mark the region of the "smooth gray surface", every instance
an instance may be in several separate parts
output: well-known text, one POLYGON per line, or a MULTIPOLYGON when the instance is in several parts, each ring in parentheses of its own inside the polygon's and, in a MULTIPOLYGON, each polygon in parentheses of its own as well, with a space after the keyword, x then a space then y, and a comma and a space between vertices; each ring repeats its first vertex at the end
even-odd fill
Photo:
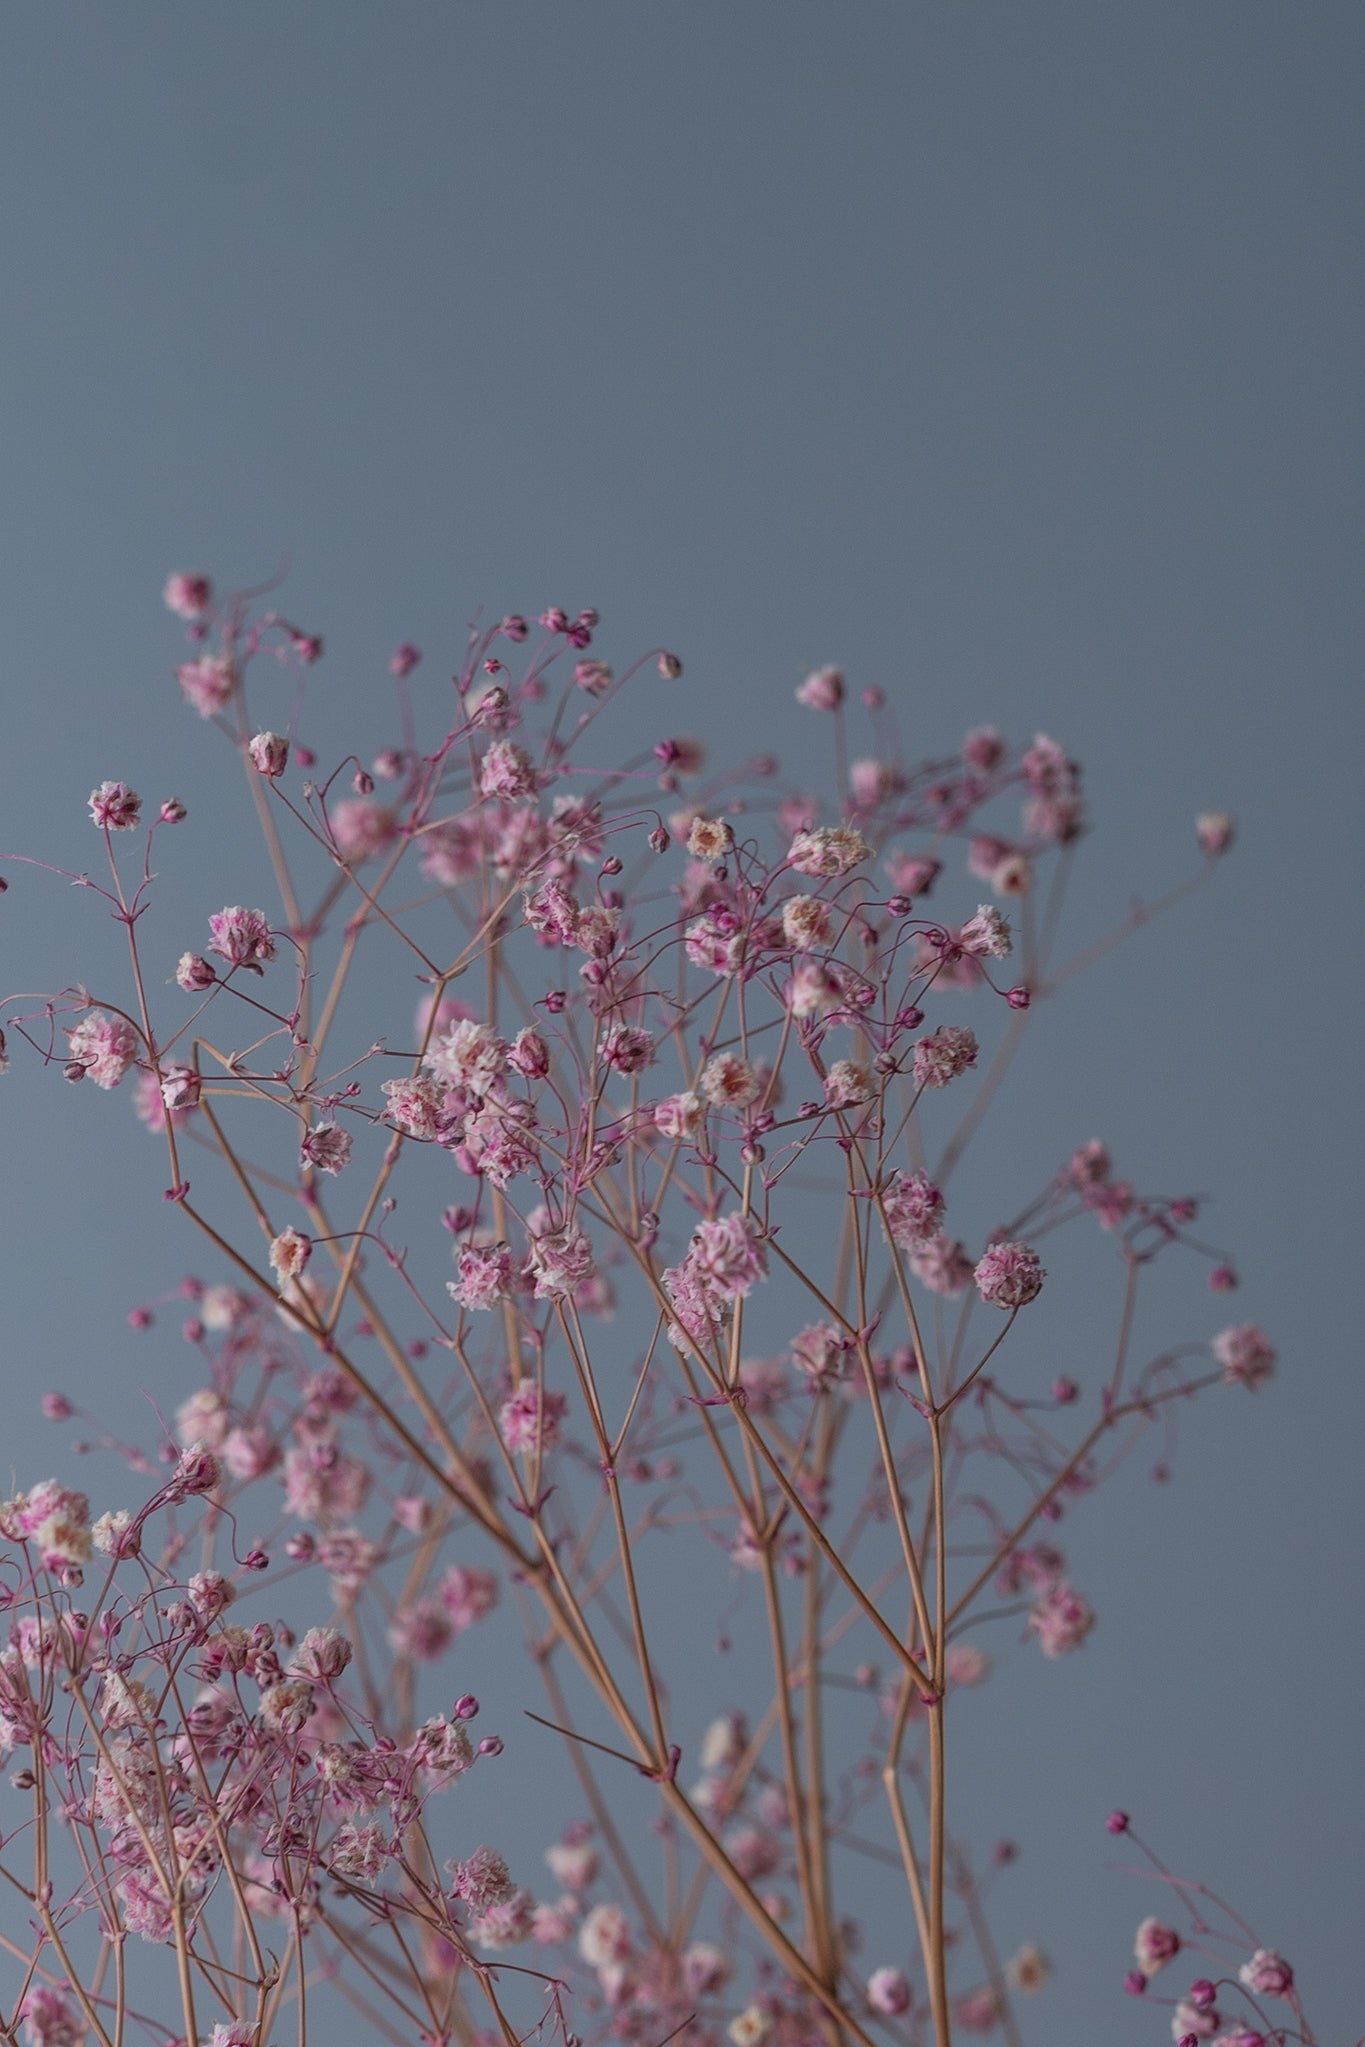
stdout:
MULTIPOLYGON (((685 727, 767 745, 776 719, 815 775, 817 724, 796 719, 790 689, 818 661, 888 688, 926 753, 955 745, 968 723, 1053 731, 1085 762, 1096 829, 1074 927, 1183 873, 1196 810, 1235 810, 1242 843, 1216 885, 1115 958, 1078 995, 977 1164, 1018 1193, 1095 1132, 1144 1185, 1217 1194, 1210 1230, 1237 1249, 1247 1284, 1230 1306, 1281 1343, 1281 1378, 1257 1399, 1213 1400, 1187 1419, 1173 1487, 1123 1480, 1070 1535, 1102 1623, 1081 1658, 1014 1662, 982 1696, 972 1824, 1024 1840, 1027 1860, 1000 1896, 1004 1950, 1035 1937, 1058 1964, 1029 2040, 1165 2039, 1165 2015, 1128 2006, 1117 1987, 1151 1891, 1104 1872, 1108 1807, 1128 1805, 1181 1870, 1213 1881, 1294 1961, 1323 2042, 1360 2031, 1361 1384, 1356 1342, 1361 531, 1360 8, 1244 5, 1061 6, 262 5, 184 10, 136 4, 8 9, 0 26, 5 844, 76 866, 94 859, 84 795, 107 774, 192 803, 196 853, 166 885, 169 962, 232 861, 223 763, 167 680, 177 643, 158 602, 169 569, 203 566, 225 587, 291 562, 286 604, 329 642, 319 682, 360 753, 387 741, 385 659, 410 637, 447 673, 472 610, 599 605, 609 658, 663 641, 687 659, 685 727)), ((97 1101, 26 1069, 1 1097, 7 1466, 20 1484, 65 1465, 35 1403, 41 1387, 99 1388, 111 1420, 187 1390, 174 1322, 136 1339, 122 1316, 195 1262, 157 1200, 164 1171, 121 1095, 97 1101)), ((0 911, 5 987, 93 980, 117 949, 90 902, 26 879, 0 911)), ((1193 1274, 1167 1280, 1152 1341, 1230 1320, 1193 1274)))

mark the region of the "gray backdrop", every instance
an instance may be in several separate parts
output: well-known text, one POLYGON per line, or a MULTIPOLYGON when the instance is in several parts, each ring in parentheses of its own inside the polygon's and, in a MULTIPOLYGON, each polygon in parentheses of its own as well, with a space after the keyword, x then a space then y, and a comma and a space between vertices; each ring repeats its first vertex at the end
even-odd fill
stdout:
MULTIPOLYGON (((1183 872, 1197 809, 1235 810, 1242 838, 1217 884, 1106 964, 1043 1035, 978 1169, 1007 1175, 1001 1208, 1094 1133, 1143 1186, 1216 1193, 1211 1231, 1239 1252, 1244 1291, 1220 1304, 1193 1270, 1167 1274, 1151 1341, 1253 1317, 1281 1344, 1281 1377, 1258 1398, 1213 1398, 1186 1420, 1174 1486, 1147 1485, 1141 1459, 1067 1537, 1102 1622, 1080 1658, 1019 1660, 972 1705, 981 1756, 965 1816, 1026 1846, 999 1908, 1005 1949, 1035 1937, 1059 1966, 1029 2040, 1164 2039, 1166 2019, 1121 1997, 1133 1924, 1157 1895, 1105 1870, 1107 1809, 1128 1804, 1181 1870, 1207 1876, 1295 1961, 1323 2041, 1365 2028, 1356 1975, 1361 1895, 1360 1371, 1355 1337, 1359 953, 1361 316, 1359 100, 1365 14, 1354 5, 578 5, 59 5, 0 20, 5 845, 78 866, 95 858, 84 794, 106 774, 191 802, 197 851, 166 884, 168 955, 209 904, 197 875, 231 871, 223 763, 168 681, 177 641, 158 600, 168 570, 203 566, 227 587, 291 562, 286 604, 329 642, 319 681, 360 750, 390 741, 384 661, 409 636, 447 673, 472 610, 599 605, 609 659, 664 641, 687 659, 685 727, 758 746, 779 720, 813 776, 817 723, 791 712, 791 687, 818 661, 888 689, 925 752, 954 746, 969 722, 1054 731, 1085 763, 1096 826, 1073 929, 1183 872)), ((2 1094, 4 1465, 20 1484, 70 1465, 35 1403, 55 1383, 135 1427, 138 1387, 170 1402, 188 1389, 174 1315, 135 1338, 123 1315, 201 1260, 157 1201, 165 1167, 120 1096, 96 1100, 26 1066, 2 1094)), ((4 986, 39 989, 113 966, 117 937, 91 903, 25 877, 0 910, 4 986)))

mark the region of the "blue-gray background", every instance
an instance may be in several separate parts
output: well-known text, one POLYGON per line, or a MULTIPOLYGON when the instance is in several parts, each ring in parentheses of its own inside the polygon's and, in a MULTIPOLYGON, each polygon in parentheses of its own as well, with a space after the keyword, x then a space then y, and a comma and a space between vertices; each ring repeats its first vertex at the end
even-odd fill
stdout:
MULTIPOLYGON (((227 586, 291 563, 286 604, 329 642, 319 681, 362 750, 386 741, 384 660, 401 637, 428 647, 435 684, 474 609, 600 606, 608 655, 675 644, 689 666, 664 723, 753 747, 780 736, 808 782, 819 733, 790 690, 819 661, 889 690, 924 751, 952 748, 969 722, 1054 731, 1085 763, 1096 826, 1077 923, 1183 872, 1197 809, 1235 810, 1242 840, 1216 884, 1104 966, 1042 1037, 988 1164, 1020 1195, 1096 1132, 1145 1187, 1216 1192, 1211 1230, 1238 1250, 1246 1284, 1229 1305, 1175 1274, 1151 1341, 1254 1316, 1281 1344, 1281 1377, 1258 1398, 1215 1398, 1187 1419, 1175 1486, 1126 1478, 1067 1533, 1103 1622, 1081 1658, 1013 1663, 975 1705, 971 1824, 1025 1842, 1022 1873, 1001 1891, 1002 1940, 1039 1939, 1059 1966, 1029 2040, 1163 2039, 1166 2020, 1118 1994, 1133 1923, 1158 1897, 1105 1868, 1104 1812, 1128 1804, 1183 1871, 1206 1875, 1297 1963, 1323 2041, 1365 2028, 1358 1987, 1362 1853, 1358 1084, 1362 362, 1360 94, 1365 18, 1359 6, 421 5, 9 8, 0 26, 4 846, 91 861, 83 797, 106 774, 193 801, 198 873, 233 873, 219 756, 167 680, 177 641, 158 603, 167 570, 202 566, 227 586)), ((189 1252, 155 1197, 165 1173, 124 1103, 40 1081, 30 1061, 2 1097, 4 1478, 69 1468, 35 1401, 53 1383, 132 1418, 139 1385, 170 1401, 187 1389, 173 1328, 135 1339, 123 1312, 173 1282, 189 1252)), ((27 879, 7 897, 0 943, 6 989, 88 978, 108 950, 91 903, 27 879)))

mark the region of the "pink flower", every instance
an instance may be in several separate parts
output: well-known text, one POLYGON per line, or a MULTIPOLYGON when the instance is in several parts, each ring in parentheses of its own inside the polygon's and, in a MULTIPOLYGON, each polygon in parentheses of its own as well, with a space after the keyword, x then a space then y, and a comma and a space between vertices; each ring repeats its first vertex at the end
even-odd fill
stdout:
POLYGON ((396 1652, 418 1662, 432 1662, 445 1653, 454 1638, 455 1631, 448 1613, 438 1600, 424 1597, 398 1607, 389 1626, 389 1639, 396 1652))
POLYGON ((998 731, 992 727, 978 727, 968 732, 962 747, 963 759, 971 766, 988 773, 999 764, 1004 754, 1004 743, 998 731))
POLYGON ((139 1044, 137 1032, 127 1020, 96 1009, 88 1012, 69 1034, 69 1059, 103 1090, 111 1090, 118 1085, 136 1058, 139 1044))
POLYGON ((1041 1597, 1030 1613, 1028 1627, 1037 1635, 1044 1654, 1052 1659, 1078 1649, 1095 1625, 1095 1615, 1084 1597, 1063 1581, 1041 1597))
POLYGON ((120 782, 105 780, 89 796, 89 807, 92 819, 96 826, 106 830, 133 830, 140 821, 141 799, 129 786, 120 782))
POLYGON ((873 810, 905 789, 904 776, 894 763, 873 758, 854 760, 849 769, 850 790, 855 804, 862 811, 873 810))
POLYGON ((514 1453, 534 1454, 539 1447, 547 1451, 555 1445, 568 1404, 566 1396, 553 1390, 542 1393, 534 1381, 527 1378, 502 1406, 499 1413, 499 1428, 507 1448, 514 1453))
POLYGON ((913 2000, 911 1985, 902 1971, 892 1967, 883 1967, 874 1971, 867 1981, 866 1992, 868 2002, 873 2010, 885 2016, 897 2017, 909 2010, 913 2000))
POLYGON ((508 1060, 508 1047, 489 1024, 469 1019, 460 1019, 430 1048, 425 1062, 428 1069, 444 1078, 450 1085, 463 1087, 479 1097, 487 1096, 505 1070, 508 1060))
POLYGON ((208 718, 222 711, 233 696, 237 679, 229 659, 225 656, 204 655, 194 661, 180 665, 176 672, 186 702, 198 711, 201 718, 208 718))
POLYGON ((258 910, 249 910, 240 906, 230 906, 210 916, 209 923, 212 941, 210 948, 235 965, 254 967, 274 959, 277 950, 265 914, 258 910))
POLYGON ((208 610, 212 600, 212 586, 209 577, 196 572, 176 572, 169 576, 163 592, 164 603, 171 612, 189 621, 195 620, 208 610))
POLYGON ((80 2047, 87 2036, 86 2022, 64 1993, 40 1984, 28 1992, 21 2008, 28 2047, 80 2047))
POLYGON ((594 1267, 591 1244, 585 1232, 575 1226, 549 1232, 533 1239, 525 1270, 534 1282, 536 1299, 557 1299, 574 1293, 593 1273, 594 1267))
POLYGON ((798 895, 786 899, 782 905, 782 926, 785 943, 794 949, 805 950, 817 945, 826 945, 833 939, 835 927, 831 908, 817 896, 798 895))
POLYGON ((994 2030, 1001 2018, 1001 2000, 994 1988, 984 1984, 955 2000, 954 2016, 959 2027, 964 2031, 984 2034, 994 2030))
POLYGON ((831 1323, 820 1323, 805 1328, 792 1340, 791 1349, 793 1361, 799 1370, 817 1386, 826 1385, 845 1376, 848 1365, 849 1344, 841 1331, 831 1323))
POLYGON ((591 698, 598 698, 605 694, 613 680, 613 670, 606 662, 590 658, 576 662, 573 673, 574 684, 591 698))
POLYGON ((1257 1949, 1249 1961, 1239 1968, 1239 1978, 1242 1984, 1255 1994, 1287 1998, 1293 1987, 1295 1974, 1289 1964, 1274 1950, 1257 1949))
POLYGON ((331 1683, 343 1673, 352 1659, 352 1645, 345 1635, 334 1627, 313 1627, 306 1632, 294 1655, 293 1668, 301 1676, 317 1683, 331 1683))
POLYGON ((820 1018, 828 1015, 843 1003, 845 992, 844 980, 839 969, 817 960, 800 960, 795 964, 791 980, 785 992, 785 999, 792 1016, 797 1019, 820 1018))
POLYGON ((912 856, 896 850, 888 855, 885 864, 886 871, 898 893, 909 898, 929 893, 941 870, 941 862, 929 856, 912 856))
POLYGON ((603 1903, 594 1907, 587 1915, 580 1930, 578 1945, 580 1954, 591 1967, 598 1969, 628 1960, 631 1952, 631 1935, 628 1918, 620 1905, 603 1903))
POLYGON ((535 1904, 531 1893, 523 1888, 515 1888, 508 1898, 491 1906, 488 1911, 472 1921, 468 1929, 469 1938, 478 1946, 499 1950, 528 1939, 533 1931, 535 1904))
POLYGON ((969 956, 1003 958, 1012 951, 1010 926, 1000 912, 991 905, 980 905, 976 916, 964 924, 959 935, 959 944, 969 956))
POLYGON ((945 1233, 940 1232, 908 1255, 912 1273, 931 1291, 949 1298, 960 1296, 974 1277, 974 1268, 961 1240, 949 1240, 945 1233))
POLYGON ((789 850, 788 861, 795 871, 808 875, 827 878, 840 878, 871 855, 872 848, 860 832, 850 825, 836 825, 797 832, 789 850))
POLYGON ((1040 1293, 1045 1275, 1036 1252, 1021 1242, 1000 1242, 990 1246, 976 1266, 974 1276, 982 1301, 1007 1310, 1014 1310, 1032 1301, 1040 1293))
POLYGON ((496 1605, 498 1593, 497 1581, 492 1573, 482 1568, 453 1565, 446 1570, 440 1583, 439 1594, 457 1634, 465 1631, 487 1616, 496 1605))
POLYGON ((978 1042, 971 1028, 943 1024, 914 1046, 913 1075, 917 1087, 943 1088, 968 1068, 975 1065, 978 1053, 978 1042))
POLYGON ((752 1217, 736 1210, 725 1217, 705 1220, 698 1225, 689 1244, 688 1261, 706 1291, 722 1299, 739 1299, 767 1276, 767 1253, 752 1217))
POLYGON ((410 643, 403 643, 396 650, 390 660, 389 666, 391 674, 398 680, 402 680, 414 670, 421 658, 420 650, 410 643))
POLYGON ((342 858, 348 865, 356 866, 378 856, 391 844, 396 834, 397 826, 393 812, 366 798, 355 798, 339 802, 328 814, 333 841, 342 858))
POLYGON ((695 816, 692 821, 687 838, 687 851, 692 858, 713 865, 724 859, 734 847, 734 836, 732 828, 726 820, 695 816))
POLYGON ((465 1903, 475 1915, 482 1916, 493 1906, 507 1901, 515 1892, 505 1860, 495 1850, 482 1845, 466 1860, 449 1862, 446 1866, 451 1878, 451 1894, 465 1903))
POLYGON ((447 1283, 448 1291, 460 1306, 472 1311, 488 1311, 510 1298, 512 1287, 512 1265, 510 1249, 505 1242, 484 1246, 464 1243, 457 1252, 459 1280, 447 1283))
POLYGON ((387 1100, 389 1117, 401 1132, 428 1141, 436 1136, 447 1090, 444 1082, 429 1074, 413 1076, 383 1082, 382 1091, 387 1100))
POLYGON ((829 666, 812 672, 795 690, 796 700, 808 708, 829 712, 836 710, 843 701, 845 686, 843 674, 839 667, 829 666))
POLYGON ((305 1133, 300 1146, 300 1167, 310 1166, 330 1175, 339 1175, 349 1163, 352 1146, 351 1136, 333 1123, 325 1123, 314 1126, 305 1133))
POLYGON ((1215 1359, 1222 1366, 1224 1382, 1228 1384, 1242 1384, 1253 1390, 1272 1376, 1277 1360, 1277 1353, 1260 1328, 1253 1323, 1225 1329, 1212 1340, 1211 1348, 1215 1359))
POLYGON ((944 1197, 922 1169, 908 1173, 901 1172, 894 1175, 882 1198, 886 1229, 891 1242, 902 1250, 911 1251, 925 1244, 940 1232, 945 1209, 944 1197))
POLYGON ((694 1138, 702 1127, 704 1104, 696 1093, 686 1092, 662 1099, 653 1106, 653 1121, 661 1135, 670 1140, 682 1140, 694 1138))
POLYGON ((308 1263, 312 1249, 311 1238, 290 1226, 272 1239, 269 1251, 269 1263, 279 1279, 284 1280, 297 1279, 308 1263))
POLYGON ((824 1093, 827 1104, 833 1109, 844 1110, 866 1103, 875 1091, 868 1067, 860 1062, 849 1060, 836 1060, 831 1065, 824 1080, 824 1093))
POLYGON ((1172 2036, 1178 2043, 1189 2037, 1198 2040, 1215 2037, 1222 2023, 1221 2016, 1213 2006, 1198 2004, 1187 1998, 1179 2000, 1175 2006, 1171 2024, 1172 2036))
POLYGON ((480 789, 485 796, 513 800, 537 794, 539 780, 532 758, 522 747, 508 740, 495 740, 490 745, 483 759, 480 771, 480 789))
POLYGON ((608 1032, 603 1044, 602 1055, 606 1064, 625 1075, 633 1075, 642 1071, 654 1061, 654 1039, 648 1031, 631 1026, 622 1025, 614 1027, 608 1032))

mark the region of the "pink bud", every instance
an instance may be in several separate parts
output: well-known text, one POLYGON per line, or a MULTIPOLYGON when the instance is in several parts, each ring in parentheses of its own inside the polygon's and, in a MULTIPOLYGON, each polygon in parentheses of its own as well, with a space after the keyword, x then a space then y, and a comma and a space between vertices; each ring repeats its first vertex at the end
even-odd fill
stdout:
POLYGON ((253 764, 261 774, 272 779, 281 774, 287 765, 289 754, 289 744, 286 736, 263 730, 252 738, 248 748, 253 764))
POLYGON ((184 821, 187 815, 187 808, 178 797, 172 797, 162 802, 159 812, 159 818, 162 823, 175 824, 184 821))
POLYGON ((662 652, 659 657, 657 665, 659 675, 666 681, 677 681, 683 673, 683 664, 677 656, 668 652, 662 652))
POLYGON ((402 643, 391 657, 389 665, 391 674, 397 679, 404 679, 418 664, 421 658, 420 651, 411 643, 402 643))

